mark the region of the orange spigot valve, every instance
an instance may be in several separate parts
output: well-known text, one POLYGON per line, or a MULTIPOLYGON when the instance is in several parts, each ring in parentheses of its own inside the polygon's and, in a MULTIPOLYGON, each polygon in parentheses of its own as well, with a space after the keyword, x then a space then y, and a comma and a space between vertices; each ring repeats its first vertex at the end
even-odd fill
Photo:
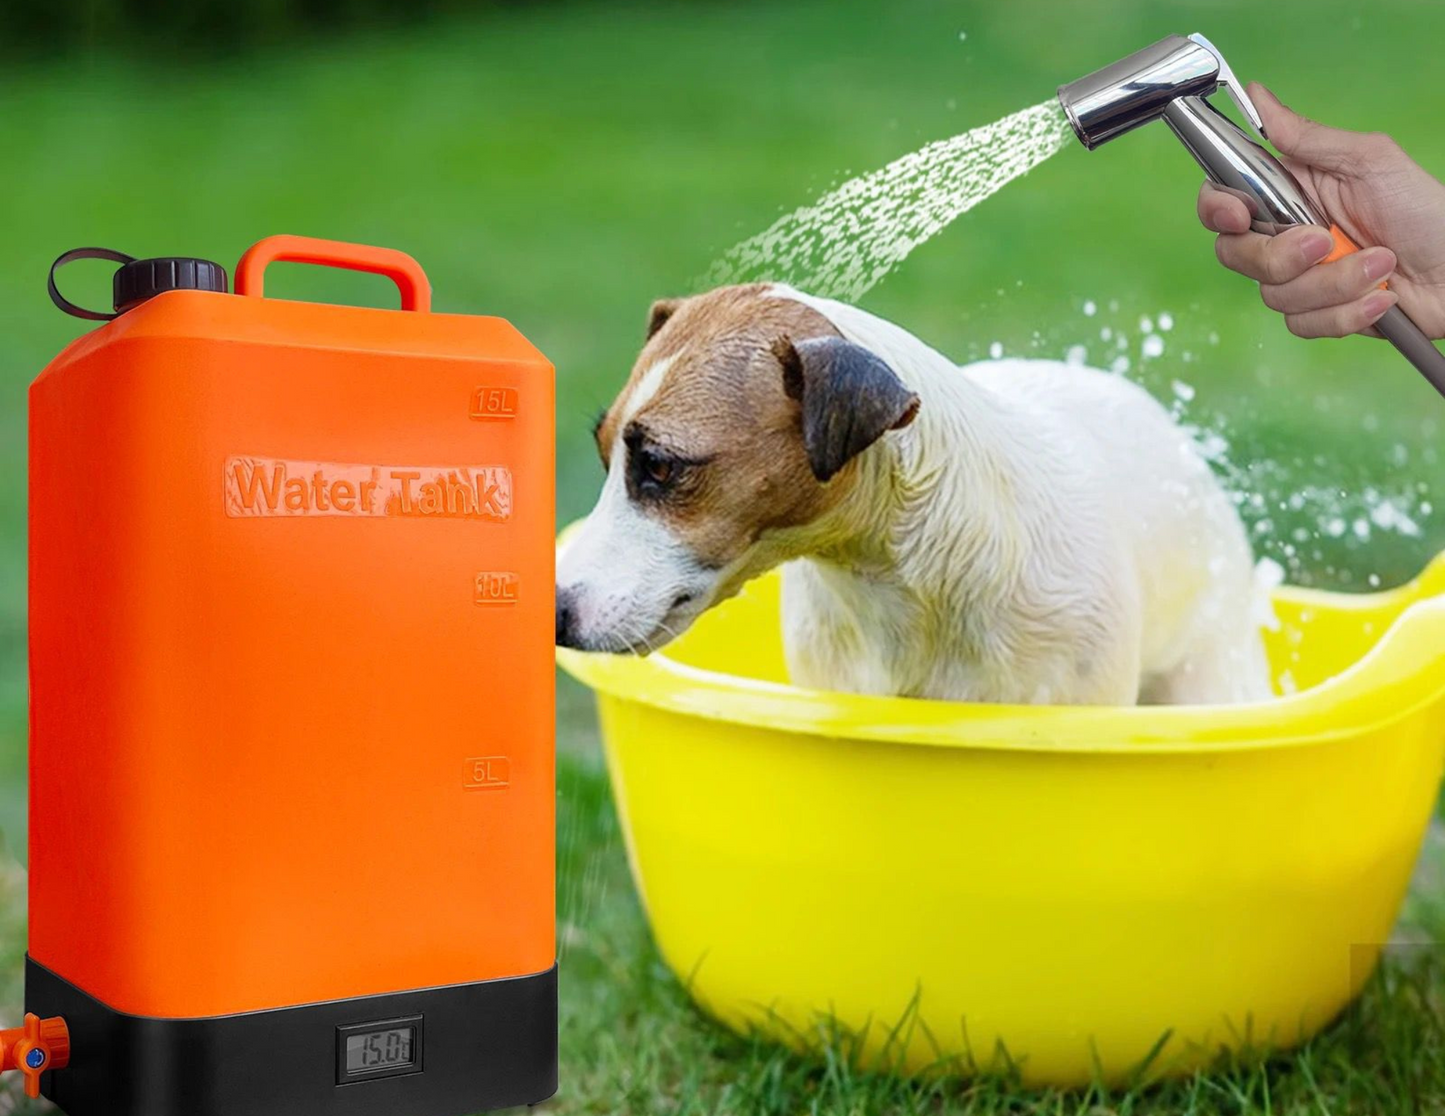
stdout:
POLYGON ((22 1027, 0 1031, 0 1071, 19 1070, 25 1077, 25 1094, 32 1099, 40 1096, 40 1078, 43 1073, 67 1066, 70 1054, 69 1028, 62 1017, 53 1017, 42 1020, 33 1013, 27 1013, 22 1027))

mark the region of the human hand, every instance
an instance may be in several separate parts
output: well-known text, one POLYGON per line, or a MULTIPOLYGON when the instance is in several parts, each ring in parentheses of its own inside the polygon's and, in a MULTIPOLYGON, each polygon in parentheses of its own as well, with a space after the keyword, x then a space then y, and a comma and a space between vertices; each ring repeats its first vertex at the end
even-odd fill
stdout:
POLYGON ((1301 226, 1272 237, 1250 231, 1250 215, 1243 201, 1205 182, 1197 203, 1201 223, 1218 234, 1215 253, 1225 266, 1259 282, 1264 303, 1284 314, 1290 331, 1301 337, 1344 336, 1358 332, 1379 336, 1371 327, 1396 302, 1432 340, 1445 337, 1445 186, 1414 162, 1390 137, 1377 133, 1358 133, 1322 126, 1291 111, 1261 85, 1252 82, 1248 91, 1263 120, 1269 139, 1319 209, 1363 249, 1328 263, 1321 262, 1334 248, 1328 228, 1301 226))

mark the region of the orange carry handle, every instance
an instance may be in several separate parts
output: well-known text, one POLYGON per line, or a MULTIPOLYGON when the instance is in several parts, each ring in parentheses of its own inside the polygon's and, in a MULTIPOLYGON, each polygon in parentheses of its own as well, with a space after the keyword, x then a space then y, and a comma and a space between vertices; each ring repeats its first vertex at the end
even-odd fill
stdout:
POLYGON ((247 250, 237 265, 234 291, 240 295, 264 297, 264 270, 272 262, 291 262, 336 267, 382 275, 392 279, 400 290, 402 310, 426 313, 430 310, 431 290, 429 282, 419 263, 408 254, 397 250, 323 239, 283 234, 265 238, 247 250))
POLYGON ((68 1027, 63 1018, 55 1017, 42 1020, 33 1013, 26 1013, 22 1027, 0 1031, 0 1071, 19 1070, 25 1077, 25 1094, 32 1099, 40 1096, 40 1078, 43 1073, 66 1067, 70 1057, 70 1040, 68 1027))

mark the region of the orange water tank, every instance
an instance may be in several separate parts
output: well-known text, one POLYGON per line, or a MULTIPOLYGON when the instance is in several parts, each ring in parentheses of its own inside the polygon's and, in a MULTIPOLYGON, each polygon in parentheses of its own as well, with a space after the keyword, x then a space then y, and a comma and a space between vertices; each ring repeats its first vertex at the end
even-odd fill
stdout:
POLYGON ((202 260, 117 260, 115 318, 64 349, 30 388, 30 926, 26 1010, 68 1023, 69 1063, 42 1076, 43 1091, 73 1116, 448 1116, 543 1099, 555 1089, 553 661, 554 402, 552 366, 513 326, 498 318, 432 313, 426 275, 402 252, 283 235, 259 242, 241 259, 231 294, 222 268, 202 260), (266 265, 283 260, 381 273, 401 288, 399 311, 263 298, 266 265))

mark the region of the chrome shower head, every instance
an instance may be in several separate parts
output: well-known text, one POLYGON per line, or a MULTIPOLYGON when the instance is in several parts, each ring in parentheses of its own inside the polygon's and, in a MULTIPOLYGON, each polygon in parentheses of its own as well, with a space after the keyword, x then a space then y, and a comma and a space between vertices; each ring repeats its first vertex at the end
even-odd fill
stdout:
POLYGON ((1119 61, 1059 88, 1058 97, 1076 134, 1089 150, 1130 130, 1162 117, 1171 103, 1184 96, 1208 97, 1223 85, 1251 125, 1263 136, 1262 120, 1222 55, 1205 37, 1197 33, 1188 37, 1172 35, 1119 61))
MULTIPOLYGON (((1218 188, 1230 192, 1245 204, 1255 231, 1272 235, 1302 223, 1329 228, 1337 245, 1332 259, 1358 249, 1351 239, 1320 210, 1288 169, 1259 141, 1266 139, 1262 117, 1220 52, 1203 36, 1197 33, 1187 37, 1173 35, 1104 68, 1059 88, 1058 98, 1078 138, 1089 150, 1155 119, 1163 119, 1218 188), (1248 134, 1206 99, 1223 86, 1256 134, 1248 134)), ((1441 354, 1397 304, 1374 324, 1445 396, 1445 354, 1441 354)))

